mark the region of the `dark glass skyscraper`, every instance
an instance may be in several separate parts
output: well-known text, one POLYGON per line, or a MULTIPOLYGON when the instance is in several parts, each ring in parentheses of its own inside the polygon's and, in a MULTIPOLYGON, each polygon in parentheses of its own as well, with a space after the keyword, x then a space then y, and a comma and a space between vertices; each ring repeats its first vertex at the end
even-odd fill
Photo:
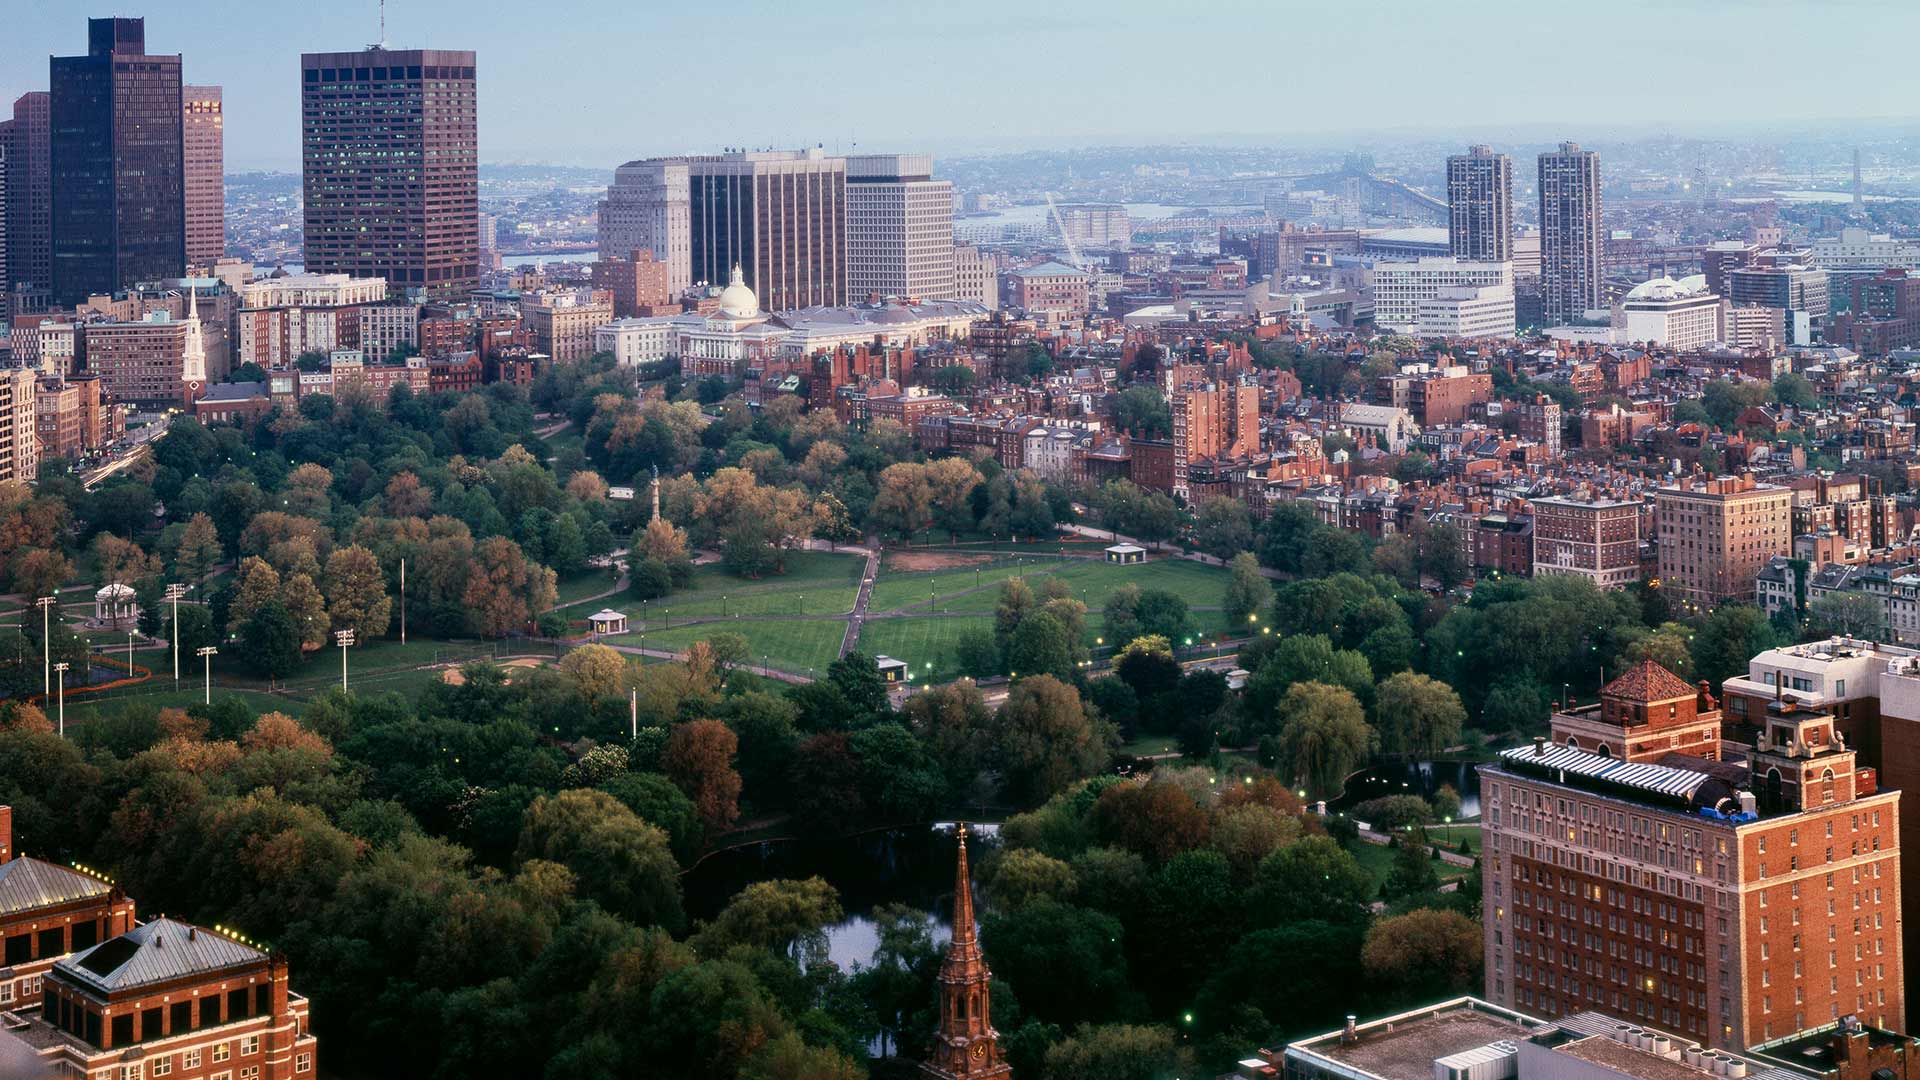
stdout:
POLYGON ((1464 155, 1450 156, 1447 160, 1447 185, 1449 209, 1449 254, 1470 261, 1509 261, 1513 259, 1512 186, 1511 160, 1506 154, 1495 154, 1490 146, 1475 145, 1464 155))
POLYGON ((469 51, 373 49, 358 52, 306 54, 301 58, 305 269, 309 272, 380 276, 397 288, 443 292, 472 285, 479 272, 475 53, 469 51))
POLYGON ((185 232, 181 57, 146 54, 142 18, 89 19, 87 55, 50 58, 49 118, 52 292, 56 302, 71 303, 137 283, 181 276, 185 269, 185 232))

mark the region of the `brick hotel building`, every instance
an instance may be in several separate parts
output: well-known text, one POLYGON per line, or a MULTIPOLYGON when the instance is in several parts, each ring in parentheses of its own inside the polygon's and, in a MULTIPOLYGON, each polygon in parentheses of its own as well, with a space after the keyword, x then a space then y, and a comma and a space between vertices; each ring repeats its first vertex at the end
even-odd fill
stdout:
POLYGON ((5 1063, 38 1058, 46 1075, 115 1080, 295 1080, 314 1075, 317 1048, 306 999, 289 991, 287 962, 229 935, 165 918, 136 923, 133 902, 105 879, 17 854, 12 843, 12 808, 0 806, 0 1057, 5 1063))
POLYGON ((1554 715, 1551 739, 1508 750, 1480 769, 1483 810, 1483 911, 1486 995, 1493 1003, 1550 1018, 1593 1009, 1671 1030, 1718 1048, 1737 1050, 1849 1017, 1896 1031, 1905 1029, 1900 905, 1899 792, 1881 789, 1827 711, 1784 700, 1768 702, 1751 745, 1720 741, 1717 705, 1708 694, 1647 662, 1603 689, 1601 709, 1554 715))

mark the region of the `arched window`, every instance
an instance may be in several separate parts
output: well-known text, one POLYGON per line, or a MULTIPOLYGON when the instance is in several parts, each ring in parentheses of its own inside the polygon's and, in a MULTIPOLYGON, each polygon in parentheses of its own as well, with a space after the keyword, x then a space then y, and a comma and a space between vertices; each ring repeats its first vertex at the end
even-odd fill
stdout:
POLYGON ((1571 748, 1576 749, 1580 749, 1577 737, 1569 735, 1566 739, 1566 745, 1571 748))
POLYGON ((1604 743, 1602 743, 1597 746, 1596 752, 1603 757, 1612 757, 1611 747, 1604 743))

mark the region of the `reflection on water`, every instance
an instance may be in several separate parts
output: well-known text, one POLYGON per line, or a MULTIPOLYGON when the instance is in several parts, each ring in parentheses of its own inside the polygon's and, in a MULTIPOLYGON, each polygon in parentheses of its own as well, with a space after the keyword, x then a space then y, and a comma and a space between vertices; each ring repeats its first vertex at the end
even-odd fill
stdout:
POLYGON ((1451 786, 1460 796, 1462 817, 1476 817, 1480 811, 1477 763, 1461 761, 1409 761, 1377 765, 1349 778, 1343 796, 1329 802, 1329 810, 1342 811, 1373 798, 1398 794, 1412 794, 1430 798, 1442 785, 1451 786))
MULTIPOLYGON (((711 918, 746 885, 771 879, 821 877, 837 889, 846 918, 826 929, 830 958, 844 970, 868 963, 878 945, 878 930, 871 913, 883 904, 901 903, 928 914, 935 943, 949 941, 955 851, 954 822, 936 822, 927 826, 878 831, 825 842, 769 841, 718 852, 699 862, 682 880, 689 917, 711 918)), ((997 836, 998 826, 992 823, 969 823, 969 835, 989 840, 997 836)))

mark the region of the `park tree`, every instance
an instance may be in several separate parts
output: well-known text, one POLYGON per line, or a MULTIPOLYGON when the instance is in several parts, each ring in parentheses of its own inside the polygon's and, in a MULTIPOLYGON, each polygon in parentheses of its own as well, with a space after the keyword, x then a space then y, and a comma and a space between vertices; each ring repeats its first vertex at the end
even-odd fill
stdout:
POLYGON ((287 576, 283 582, 279 599, 300 630, 303 650, 310 651, 318 650, 329 643, 329 618, 324 598, 313 577, 301 571, 287 576))
POLYGON ((1157 865, 1206 842, 1210 825, 1207 813, 1184 789, 1172 782, 1156 781, 1143 784, 1116 784, 1101 791, 1089 815, 1101 843, 1130 851, 1157 865))
POLYGON ((368 643, 385 635, 391 618, 393 600, 388 594, 386 578, 374 553, 356 543, 334 549, 327 559, 325 573, 325 592, 332 629, 353 629, 359 643, 368 643))
POLYGON ((1273 590, 1252 552, 1243 550, 1231 557, 1229 565, 1230 574, 1223 604, 1228 623, 1235 634, 1248 631, 1258 613, 1266 610, 1272 602, 1273 590))
POLYGON ((739 743, 732 730, 718 720, 697 720, 674 727, 662 760, 662 769, 692 801, 708 834, 716 834, 729 828, 737 817, 741 779, 733 764, 739 743))
POLYGON ((1373 741, 1373 733, 1366 722, 1359 701, 1345 688, 1318 682, 1300 682, 1290 687, 1279 704, 1280 723, 1277 745, 1284 774, 1305 785, 1313 793, 1324 798, 1337 792, 1344 778, 1365 759, 1373 741))
POLYGON ((925 746, 944 772, 949 798, 964 798, 986 766, 992 749, 994 717, 981 692, 971 679, 962 679, 943 686, 932 687, 908 698, 901 708, 901 718, 925 746))
POLYGON ((1113 916, 1043 898, 1012 911, 990 913, 983 921, 980 936, 986 958, 995 975, 1011 985, 1021 1006, 1029 1015, 1060 1025, 1113 1019, 1131 1014, 1134 994, 1128 984, 1122 925, 1113 916))
POLYGON ((1016 677, 1025 674, 1045 674, 1064 680, 1073 678, 1075 667, 1075 642, 1061 621, 1049 611, 1036 611, 1021 620, 1008 638, 1005 651, 1007 667, 1016 677))
POLYGON ((1173 644, 1179 644, 1193 631, 1187 601, 1177 593, 1167 589, 1145 589, 1140 594, 1136 614, 1139 634, 1161 636, 1173 644))
POLYGON ((1142 438, 1166 438, 1171 436, 1172 430, 1170 408, 1159 390, 1151 385, 1137 385, 1122 391, 1115 397, 1112 413, 1115 428, 1142 438))
POLYGON ((481 542, 476 549, 462 596, 474 632, 490 637, 500 637, 526 624, 537 614, 551 608, 557 597, 556 578, 551 570, 530 562, 513 540, 496 536, 481 542))
POLYGON ((1746 672, 1750 658, 1779 644, 1778 637, 1765 613, 1753 605, 1741 603, 1723 603, 1714 609, 1694 633, 1691 649, 1697 676, 1717 686, 1726 679, 1746 672))
POLYGON ((711 921, 701 925, 688 942, 703 956, 719 957, 738 947, 765 950, 803 960, 825 957, 825 928, 841 920, 843 913, 836 889, 818 876, 802 879, 777 879, 752 883, 735 895, 711 921))
POLYGON ((1308 836, 1265 857, 1256 868, 1247 901, 1258 926, 1281 926, 1301 920, 1314 919, 1353 923, 1367 919, 1367 906, 1373 899, 1373 877, 1333 839, 1325 836, 1308 836))
POLYGON ((581 894, 639 925, 678 929, 682 922, 679 870, 665 832, 635 816, 631 810, 607 793, 591 790, 569 790, 537 799, 527 810, 515 857, 516 864, 523 867, 531 860, 546 860, 564 865, 575 875, 581 894))
POLYGON ((301 659, 303 640, 300 624, 279 599, 271 599, 245 618, 238 627, 241 660, 257 674, 270 680, 285 678, 298 669, 301 659))
POLYGON ((1458 694, 1448 685, 1425 675, 1402 671, 1381 682, 1376 690, 1374 710, 1381 751, 1390 755, 1422 759, 1431 758, 1453 744, 1458 738, 1466 716, 1458 694))
POLYGON ((202 583, 225 555, 214 521, 205 512, 196 512, 186 522, 174 558, 175 574, 185 583, 202 583))
POLYGON ((1015 683, 996 716, 995 745, 999 748, 1003 775, 1014 798, 1034 803, 1105 767, 1116 739, 1111 724, 1090 714, 1074 687, 1047 674, 1023 677, 1015 683))
POLYGON ((409 470, 403 470, 394 474, 385 485, 382 497, 382 504, 388 516, 399 518, 426 516, 432 508, 433 493, 423 485, 416 474, 409 470))
POLYGON ((1195 514, 1194 536, 1200 550, 1223 561, 1248 550, 1253 545, 1254 529, 1251 513, 1243 502, 1226 496, 1212 496, 1203 500, 1195 514))
POLYGON ((1165 1026, 1116 1023, 1079 1026, 1070 1037, 1048 1047, 1045 1053, 1045 1075, 1051 1080, 1151 1080, 1195 1074, 1196 1065, 1195 1051, 1165 1026))
POLYGON ((1014 849, 1003 854, 996 863, 987 885, 987 891, 997 909, 1012 911, 1037 900, 1072 901, 1077 887, 1077 881, 1071 867, 1065 862, 1030 849, 1014 849))
POLYGON ((1215 808, 1209 830, 1209 844, 1227 860, 1234 872, 1235 880, 1243 884, 1251 879, 1257 866, 1272 855, 1297 841, 1303 832, 1300 819, 1266 805, 1252 803, 1243 805, 1215 808))
POLYGON ((1690 647, 1694 634, 1693 629, 1679 622, 1665 622, 1645 634, 1636 636, 1622 651, 1621 659, 1633 665, 1649 659, 1684 679, 1692 679, 1694 664, 1690 647))
POLYGON ((330 509, 330 491, 333 481, 333 474, 321 465, 309 462, 296 467, 282 483, 282 495, 289 512, 309 517, 324 518, 330 509))
POLYGON ((1377 984, 1394 987, 1397 993, 1413 1000, 1424 1000, 1466 993, 1480 985, 1482 963, 1482 930, 1477 923, 1456 911, 1421 909, 1379 920, 1368 931, 1359 957, 1368 976, 1377 984))
POLYGON ((74 575, 74 567, 71 561, 58 551, 36 548, 26 548, 15 551, 11 573, 12 590, 24 599, 50 596, 74 575))
POLYGON ((559 668, 589 701, 621 694, 626 669, 626 660, 618 651, 601 644, 587 644, 574 649, 560 660, 559 668))
POLYGON ((1864 593, 1825 592, 1811 600, 1807 606, 1808 622, 1806 640, 1816 640, 1838 636, 1870 641, 1888 641, 1893 637, 1887 621, 1885 604, 1878 598, 1864 593))
POLYGON ((1383 895, 1395 899, 1420 895, 1434 890, 1438 884, 1438 877, 1433 864, 1433 855, 1425 841, 1424 830, 1415 830, 1397 838, 1393 861, 1388 877, 1382 887, 1383 895))

